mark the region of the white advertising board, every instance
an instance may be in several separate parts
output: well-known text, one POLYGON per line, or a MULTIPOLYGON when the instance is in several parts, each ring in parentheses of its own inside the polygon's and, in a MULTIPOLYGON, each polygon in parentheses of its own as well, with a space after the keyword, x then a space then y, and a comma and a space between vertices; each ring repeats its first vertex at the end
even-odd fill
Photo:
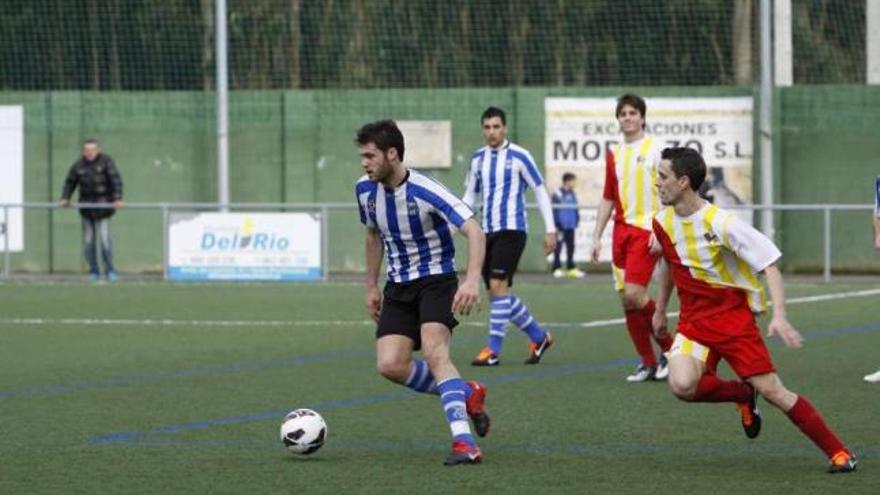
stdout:
POLYGON ((170 280, 202 280, 295 281, 320 279, 322 275, 321 244, 321 218, 317 215, 306 213, 173 213, 169 216, 166 277, 170 280))
MULTIPOLYGON (((23 174, 24 162, 23 106, 0 106, 0 204, 23 204, 24 194, 23 174)), ((23 223, 23 208, 6 208, 7 217, 4 216, 4 210, 0 208, 0 252, 7 246, 10 252, 21 252, 24 248, 23 223)))
MULTIPOLYGON (((753 101, 751 97, 701 97, 697 98, 647 98, 647 132, 660 139, 663 147, 688 146, 700 151, 707 164, 708 197, 719 206, 732 206, 752 203, 753 141, 753 101)), ((606 153, 621 140, 621 134, 614 114, 617 101, 613 98, 546 98, 545 103, 545 162, 548 186, 552 189, 559 187, 564 172, 573 172, 578 178, 576 192, 581 206, 596 207, 601 199, 604 185, 606 153)), ((581 223, 576 232, 576 261, 587 261, 596 218, 594 211, 582 212, 581 223)), ((602 241, 601 261, 609 261, 611 257, 611 225, 608 225, 602 241)), ((751 218, 751 212, 743 212, 744 217, 751 218)))

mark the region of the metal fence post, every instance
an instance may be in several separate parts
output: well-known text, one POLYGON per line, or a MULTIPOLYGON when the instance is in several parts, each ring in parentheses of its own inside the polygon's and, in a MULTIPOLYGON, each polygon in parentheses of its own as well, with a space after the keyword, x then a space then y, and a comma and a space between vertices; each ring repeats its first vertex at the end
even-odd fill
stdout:
POLYGON ((9 221, 9 209, 8 205, 3 205, 3 226, 4 248, 4 278, 9 278, 10 276, 11 255, 9 247, 9 238, 10 234, 9 221))
POLYGON ((830 282, 831 280, 831 212, 830 208, 825 207, 823 211, 824 215, 823 235, 824 251, 823 274, 823 278, 824 282, 830 282))
POLYGON ((321 207, 321 215, 322 219, 321 226, 321 236, 322 280, 326 282, 329 278, 329 220, 328 209, 326 205, 321 207))
POLYGON ((162 227, 163 249, 163 280, 168 280, 169 251, 169 239, 168 234, 169 212, 168 205, 163 203, 162 206, 162 227))

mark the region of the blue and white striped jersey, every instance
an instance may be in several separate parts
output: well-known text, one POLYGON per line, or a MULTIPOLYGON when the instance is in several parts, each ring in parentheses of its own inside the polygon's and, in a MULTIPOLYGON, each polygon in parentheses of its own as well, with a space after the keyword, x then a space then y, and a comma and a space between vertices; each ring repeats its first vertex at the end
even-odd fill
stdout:
POLYGON ((407 179, 399 186, 393 189, 387 188, 380 183, 369 180, 365 174, 356 182, 356 193, 361 222, 365 225, 379 231, 385 247, 388 280, 396 282, 406 282, 430 275, 454 273, 454 247, 452 234, 473 216, 473 211, 439 182, 414 170, 408 170, 407 179))
POLYGON ((525 191, 527 187, 534 189, 548 232, 555 231, 549 196, 544 185, 544 180, 530 153, 525 148, 506 141, 498 148, 484 147, 474 152, 465 185, 464 202, 473 209, 482 198, 482 224, 486 233, 508 230, 527 231, 525 200, 525 191))

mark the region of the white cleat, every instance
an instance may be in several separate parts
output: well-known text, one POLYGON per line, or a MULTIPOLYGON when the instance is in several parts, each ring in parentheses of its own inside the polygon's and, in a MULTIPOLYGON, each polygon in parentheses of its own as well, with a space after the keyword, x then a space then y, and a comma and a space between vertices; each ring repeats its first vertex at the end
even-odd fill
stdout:
POLYGON ((656 370, 655 374, 653 378, 656 381, 664 381, 668 378, 669 372, 668 361, 665 355, 661 354, 661 355, 658 361, 658 366, 656 370))
POLYGON ((553 277, 556 278, 562 278, 566 276, 566 273, 561 269, 557 269, 553 271, 553 277))
POLYGON ((635 383, 643 382, 651 380, 654 376, 656 371, 654 367, 648 367, 641 363, 636 370, 630 375, 626 378, 626 382, 635 383))
POLYGON ((877 372, 864 376, 864 381, 870 383, 880 383, 880 370, 877 371, 877 372))

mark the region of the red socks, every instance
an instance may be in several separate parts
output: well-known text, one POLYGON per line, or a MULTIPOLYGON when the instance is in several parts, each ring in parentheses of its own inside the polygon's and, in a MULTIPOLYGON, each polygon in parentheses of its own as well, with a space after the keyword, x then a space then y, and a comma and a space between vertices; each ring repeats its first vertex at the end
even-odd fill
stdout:
POLYGON ((651 342, 652 330, 652 319, 655 307, 653 300, 649 300, 648 304, 641 309, 637 310, 627 311, 625 313, 627 328, 637 352, 640 356, 643 364, 650 367, 657 367, 657 362, 651 342))
POLYGON ((692 400, 695 402, 729 402, 746 403, 751 399, 752 395, 751 388, 746 384, 737 380, 723 380, 712 374, 704 374, 698 383, 696 391, 692 400))
POLYGON ((846 450, 845 446, 832 430, 828 427, 821 415, 805 396, 799 396, 793 407, 786 413, 792 422, 826 454, 829 458, 841 450, 846 450))

